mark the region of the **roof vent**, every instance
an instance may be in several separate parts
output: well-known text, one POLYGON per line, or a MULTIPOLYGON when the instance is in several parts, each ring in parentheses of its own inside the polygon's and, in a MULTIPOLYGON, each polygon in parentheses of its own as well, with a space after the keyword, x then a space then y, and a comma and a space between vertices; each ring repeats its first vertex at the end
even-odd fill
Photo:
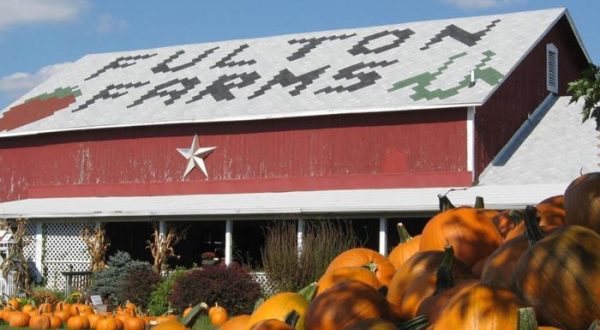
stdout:
POLYGON ((547 63, 546 70, 547 86, 547 90, 553 93, 558 94, 558 48, 553 44, 551 43, 546 45, 546 55, 547 63))
POLYGON ((475 84, 476 83, 475 70, 471 70, 470 73, 470 78, 469 87, 473 87, 475 84))

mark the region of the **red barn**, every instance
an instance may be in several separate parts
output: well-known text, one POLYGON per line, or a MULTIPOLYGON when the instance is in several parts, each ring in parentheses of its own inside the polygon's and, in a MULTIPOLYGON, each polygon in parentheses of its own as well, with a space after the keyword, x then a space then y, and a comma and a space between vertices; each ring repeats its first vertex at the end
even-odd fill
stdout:
MULTIPOLYGON (((564 8, 538 11, 341 30, 88 55, 39 86, 5 110, 0 118, 0 211, 4 218, 28 218, 30 234, 36 239, 26 250, 40 275, 56 286, 63 285, 58 274, 70 265, 83 270, 89 266, 78 231, 86 224, 104 225, 113 242, 111 249, 124 249, 139 257, 144 255, 151 222, 160 222, 163 232, 168 225, 192 224, 191 237, 180 249, 189 262, 204 249, 224 248, 226 263, 234 259, 232 246, 256 254, 260 240, 260 221, 283 219, 297 219, 300 239, 304 219, 351 218, 369 234, 366 245, 385 252, 395 239, 385 236, 401 218, 409 226, 419 226, 438 209, 437 195, 453 190, 449 195, 456 204, 472 204, 476 195, 484 196, 487 206, 495 208, 522 207, 561 192, 576 172, 567 173, 555 181, 496 181, 495 175, 525 139, 523 124, 561 103, 557 99, 590 61, 569 14, 564 8)), ((577 119, 579 111, 569 111, 577 119)))

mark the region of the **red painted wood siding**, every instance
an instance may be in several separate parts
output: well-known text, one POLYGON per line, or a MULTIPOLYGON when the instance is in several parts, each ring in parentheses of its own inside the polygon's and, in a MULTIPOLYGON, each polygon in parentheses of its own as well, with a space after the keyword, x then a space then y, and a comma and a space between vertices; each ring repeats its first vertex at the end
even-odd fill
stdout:
POLYGON ((475 123, 475 157, 476 161, 475 172, 476 176, 480 174, 523 123, 526 119, 528 114, 533 112, 549 93, 546 87, 546 45, 551 42, 558 48, 559 56, 559 92, 561 96, 566 94, 567 83, 578 78, 580 73, 587 65, 587 61, 571 29, 567 20, 564 16, 555 26, 537 45, 485 104, 476 110, 475 123))
POLYGON ((0 140, 0 199, 8 200, 36 197, 81 196, 112 196, 279 191, 325 189, 411 187, 470 185, 472 176, 466 169, 466 109, 446 109, 433 111, 384 113, 256 121, 101 130, 9 138, 0 140), (199 134, 201 146, 217 146, 216 150, 205 160, 210 177, 206 180, 197 168, 183 181, 182 176, 186 162, 175 148, 188 148, 195 133, 199 134))

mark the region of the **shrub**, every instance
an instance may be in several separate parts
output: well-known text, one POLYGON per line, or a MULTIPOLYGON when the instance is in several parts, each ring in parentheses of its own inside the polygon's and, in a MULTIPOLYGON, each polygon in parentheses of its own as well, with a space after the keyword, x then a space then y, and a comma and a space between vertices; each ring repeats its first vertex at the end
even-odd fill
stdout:
MULTIPOLYGON (((171 292, 174 284, 176 280, 185 274, 186 270, 182 268, 179 268, 174 270, 171 274, 162 280, 158 283, 153 291, 150 296, 148 306, 148 311, 150 315, 160 315, 164 314, 169 310, 170 306, 168 299, 171 292)), ((179 310, 180 313, 184 310, 179 310)))
POLYGON ((150 295, 154 290, 157 284, 160 282, 161 278, 157 273, 152 270, 144 269, 130 269, 125 272, 120 283, 120 289, 118 292, 117 297, 119 301, 124 301, 128 300, 145 309, 148 305, 150 295))
POLYGON ((92 275, 91 284, 89 291, 93 294, 102 296, 104 300, 114 304, 121 304, 125 301, 120 294, 124 278, 129 270, 145 270, 152 271, 152 267, 150 263, 137 260, 133 260, 127 252, 117 251, 114 255, 110 256, 107 264, 107 268, 97 272, 92 275))
POLYGON ((324 272, 331 260, 343 251, 357 246, 359 241, 351 226, 346 222, 321 219, 317 220, 306 221, 303 239, 303 248, 299 257, 298 253, 296 223, 289 221, 276 221, 265 234, 265 245, 262 251, 262 259, 266 275, 275 287, 277 292, 288 291, 297 291, 314 281, 318 280, 324 272))
POLYGON ((41 287, 36 287, 38 288, 33 288, 30 297, 30 299, 34 301, 36 305, 42 304, 47 302, 53 305, 62 300, 64 300, 64 293, 61 291, 56 291, 41 287))
POLYGON ((171 294, 169 300, 175 308, 182 310, 190 304, 194 305, 200 302, 205 302, 211 306, 217 303, 227 309, 231 315, 237 315, 252 312, 255 302, 260 296, 260 288, 259 284, 255 282, 247 271, 240 266, 234 265, 229 266, 219 265, 211 265, 204 268, 190 271, 185 274, 176 280, 171 294))

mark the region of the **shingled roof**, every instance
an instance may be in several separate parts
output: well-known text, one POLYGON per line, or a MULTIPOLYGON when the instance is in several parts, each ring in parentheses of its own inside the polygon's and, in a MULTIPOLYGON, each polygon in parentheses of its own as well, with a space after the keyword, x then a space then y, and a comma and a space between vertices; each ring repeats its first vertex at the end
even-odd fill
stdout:
POLYGON ((73 63, 70 67, 38 86, 8 108, 0 118, 0 137, 33 133, 97 128, 178 123, 248 120, 364 112, 393 111, 481 105, 534 46, 566 12, 565 8, 478 17, 418 22, 394 25, 207 43, 114 53, 88 55, 73 63), (472 84, 470 78, 472 70, 478 82, 472 84))

